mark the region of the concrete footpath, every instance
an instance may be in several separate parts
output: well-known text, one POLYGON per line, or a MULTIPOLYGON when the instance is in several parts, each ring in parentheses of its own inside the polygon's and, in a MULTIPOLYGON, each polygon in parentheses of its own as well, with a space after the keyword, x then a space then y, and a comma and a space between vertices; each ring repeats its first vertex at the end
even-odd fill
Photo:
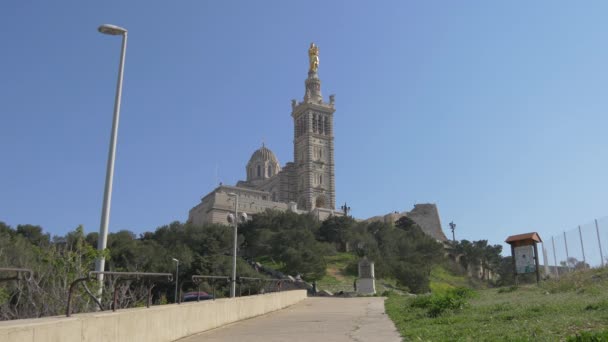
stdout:
POLYGON ((313 297, 300 302, 285 309, 250 319, 238 322, 182 339, 178 342, 220 341, 225 342, 229 341, 248 342, 297 341, 316 342, 327 341, 338 342, 342 341, 371 342, 397 342, 402 340, 394 325, 384 311, 384 298, 376 297, 344 298, 313 297))

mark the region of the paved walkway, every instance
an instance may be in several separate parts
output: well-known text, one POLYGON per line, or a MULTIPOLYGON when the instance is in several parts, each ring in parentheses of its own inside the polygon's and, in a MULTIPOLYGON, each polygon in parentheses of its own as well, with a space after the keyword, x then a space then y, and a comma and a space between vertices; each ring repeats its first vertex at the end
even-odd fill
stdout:
POLYGON ((285 309, 232 324, 179 340, 181 342, 219 341, 258 342, 305 342, 321 342, 325 341, 340 342, 399 342, 401 338, 394 325, 384 311, 384 298, 374 297, 352 298, 342 298, 312 297, 285 309))

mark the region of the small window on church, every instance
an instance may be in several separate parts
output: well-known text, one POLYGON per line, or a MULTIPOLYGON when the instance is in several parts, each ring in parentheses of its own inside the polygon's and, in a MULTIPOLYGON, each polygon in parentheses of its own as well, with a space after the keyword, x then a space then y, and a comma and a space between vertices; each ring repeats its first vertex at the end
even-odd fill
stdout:
POLYGON ((271 177, 272 175, 272 166, 270 165, 268 165, 268 177, 271 177))
POLYGON ((323 180, 322 175, 319 175, 319 184, 323 184, 323 180))
POLYGON ((259 164, 257 167, 257 177, 261 177, 261 167, 259 164))

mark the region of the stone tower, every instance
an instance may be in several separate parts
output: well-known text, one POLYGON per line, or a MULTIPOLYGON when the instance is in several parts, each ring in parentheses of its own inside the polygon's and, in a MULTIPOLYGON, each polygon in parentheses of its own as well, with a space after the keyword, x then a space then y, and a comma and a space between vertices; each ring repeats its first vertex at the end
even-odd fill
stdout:
POLYGON ((321 90, 321 82, 318 76, 318 48, 312 43, 309 52, 310 66, 305 85, 305 94, 302 103, 292 99, 292 115, 294 122, 294 138, 295 192, 298 209, 309 210, 317 208, 335 209, 334 143, 333 126, 334 96, 330 95, 328 103, 323 101, 321 90))

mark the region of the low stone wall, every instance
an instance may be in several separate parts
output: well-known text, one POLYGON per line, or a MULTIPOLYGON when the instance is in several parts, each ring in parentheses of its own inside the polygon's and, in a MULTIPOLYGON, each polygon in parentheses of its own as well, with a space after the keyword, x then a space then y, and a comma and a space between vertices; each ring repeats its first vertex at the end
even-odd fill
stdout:
POLYGON ((69 317, 54 317, 8 321, 0 322, 0 342, 45 342, 55 341, 59 342, 128 341, 145 341, 149 342, 160 341, 171 341, 234 322, 278 310, 294 304, 306 298, 306 290, 295 290, 268 294, 188 303, 119 310, 115 312, 108 311, 73 315, 69 317))

